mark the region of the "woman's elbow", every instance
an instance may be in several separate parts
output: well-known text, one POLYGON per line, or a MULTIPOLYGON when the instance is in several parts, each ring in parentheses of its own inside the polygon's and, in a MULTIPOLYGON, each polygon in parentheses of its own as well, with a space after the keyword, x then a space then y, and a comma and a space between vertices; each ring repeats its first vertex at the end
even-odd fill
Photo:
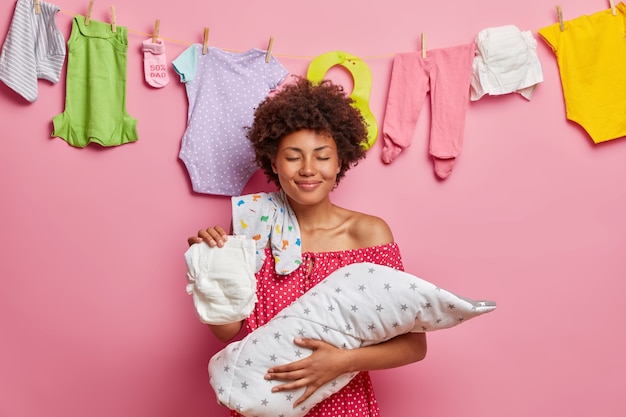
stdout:
POLYGON ((242 327, 243 322, 239 322, 231 323, 223 325, 209 325, 210 328, 213 334, 220 342, 224 343, 228 343, 238 335, 242 327))
POLYGON ((422 360, 426 357, 427 351, 427 344, 426 333, 412 333, 413 345, 413 362, 418 362, 422 360))

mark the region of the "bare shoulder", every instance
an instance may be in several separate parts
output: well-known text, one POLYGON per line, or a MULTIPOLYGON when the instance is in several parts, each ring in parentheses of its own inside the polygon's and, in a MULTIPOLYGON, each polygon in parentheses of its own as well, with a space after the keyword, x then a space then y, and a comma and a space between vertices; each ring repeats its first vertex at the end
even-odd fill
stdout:
POLYGON ((382 245, 390 243, 394 241, 392 232, 386 221, 379 217, 359 212, 352 212, 352 220, 350 223, 350 233, 357 242, 360 247, 366 247, 382 245))

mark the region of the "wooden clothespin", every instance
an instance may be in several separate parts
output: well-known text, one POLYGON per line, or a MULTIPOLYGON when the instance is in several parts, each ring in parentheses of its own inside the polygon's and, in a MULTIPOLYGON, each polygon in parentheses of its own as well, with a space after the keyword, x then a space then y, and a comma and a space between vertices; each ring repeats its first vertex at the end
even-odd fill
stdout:
POLYGON ((160 25, 160 19, 157 19, 155 22, 154 29, 152 37, 152 43, 157 43, 157 39, 159 35, 160 25))
POLYGON ((85 25, 87 26, 89 25, 94 1, 92 0, 89 3, 86 16, 85 19, 85 25))
POLYGON ((564 31, 564 25, 562 11, 560 4, 556 6, 557 10, 558 21, 559 23, 561 33, 562 32, 564 31))
POLYGON ((111 21, 111 29, 114 34, 116 31, 117 26, 116 21, 115 8, 112 4, 110 7, 111 21))
POLYGON ((40 0, 35 0, 34 2, 35 12, 37 15, 41 14, 40 0))
POLYGON ((613 16, 616 16, 616 9, 615 5, 614 0, 609 0, 610 8, 611 8, 611 12, 613 16))
POLYGON ((426 36, 424 32, 422 32, 421 35, 421 53, 422 59, 425 59, 426 57, 426 36))
POLYGON ((205 27, 204 30, 203 45, 202 54, 205 55, 207 54, 208 50, 208 45, 209 31, 209 27, 205 27))
POLYGON ((274 39, 273 36, 270 36, 269 42, 265 59, 265 62, 268 63, 270 62, 272 51, 274 39))

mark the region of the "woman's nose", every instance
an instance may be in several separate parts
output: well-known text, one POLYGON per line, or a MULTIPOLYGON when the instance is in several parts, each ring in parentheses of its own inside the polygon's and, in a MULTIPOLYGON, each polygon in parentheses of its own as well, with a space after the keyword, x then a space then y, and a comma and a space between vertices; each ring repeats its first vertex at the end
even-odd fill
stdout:
POLYGON ((302 165, 300 168, 300 174, 304 176, 309 176, 314 174, 315 172, 315 165, 314 161, 304 158, 306 159, 303 159, 302 165))

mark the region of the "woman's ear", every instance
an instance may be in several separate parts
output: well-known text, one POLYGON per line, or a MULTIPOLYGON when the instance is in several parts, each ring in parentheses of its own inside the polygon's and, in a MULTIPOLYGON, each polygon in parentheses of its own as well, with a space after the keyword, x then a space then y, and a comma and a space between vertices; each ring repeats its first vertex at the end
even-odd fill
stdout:
POLYGON ((274 174, 278 174, 278 172, 276 164, 276 160, 274 159, 272 159, 271 162, 272 172, 273 170, 274 174))

